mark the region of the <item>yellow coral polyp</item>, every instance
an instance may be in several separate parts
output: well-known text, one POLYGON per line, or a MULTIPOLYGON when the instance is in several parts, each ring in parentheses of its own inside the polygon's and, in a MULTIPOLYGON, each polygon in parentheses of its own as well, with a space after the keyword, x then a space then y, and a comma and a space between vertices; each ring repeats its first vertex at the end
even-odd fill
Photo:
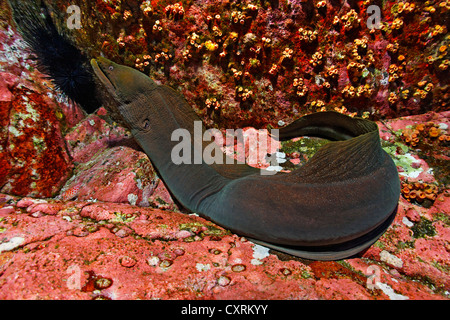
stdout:
POLYGON ((283 57, 286 58, 292 58, 293 50, 289 48, 285 48, 285 49, 282 54, 283 57))
POLYGON ((416 84, 420 87, 424 87, 426 85, 427 81, 425 80, 423 80, 417 83, 419 84, 416 84))
POLYGON ((450 60, 447 59, 443 61, 439 64, 438 68, 443 71, 447 70, 450 64, 450 60))
POLYGON ((396 53, 398 51, 399 45, 397 41, 396 41, 392 44, 388 44, 386 48, 389 51, 393 53, 396 53))
POLYGON ((316 4, 316 8, 320 9, 321 8, 325 7, 326 5, 326 1, 320 1, 316 4))
POLYGON ((433 89, 434 85, 432 83, 428 83, 425 88, 425 91, 429 92, 430 91, 433 89))
POLYGON ((214 51, 218 49, 219 45, 216 43, 210 40, 209 40, 204 43, 205 47, 208 51, 214 51))
POLYGON ((440 131, 439 129, 435 127, 431 127, 428 133, 428 135, 432 138, 437 138, 439 135, 440 131))
POLYGON ((403 27, 403 20, 399 18, 396 18, 392 23, 392 27, 393 29, 397 29, 397 30, 403 27))
POLYGON ((153 9, 150 0, 146 0, 141 4, 140 9, 143 11, 144 15, 148 16, 152 14, 153 13, 153 9))
POLYGON ((299 39, 303 41, 311 42, 317 39, 318 31, 317 30, 311 31, 313 30, 307 30, 303 28, 299 28, 298 30, 299 34, 299 39))
POLYGON ((410 12, 414 11, 415 7, 415 5, 414 3, 404 2, 400 2, 398 3, 397 12, 400 14, 404 12, 406 13, 410 13, 410 12))
POLYGON ((326 69, 326 76, 329 77, 333 77, 337 76, 339 71, 337 67, 335 66, 330 66, 330 67, 326 69))
POLYGON ((393 64, 391 64, 388 69, 388 72, 391 74, 396 73, 399 69, 397 65, 393 64))
POLYGON ((335 106, 334 110, 340 113, 345 114, 347 112, 347 108, 344 106, 340 107, 342 108, 336 107, 335 106))
POLYGON ((311 102, 311 106, 316 108, 317 109, 324 107, 325 104, 324 101, 320 100, 315 100, 311 102))
POLYGON ((270 71, 269 69, 269 74, 274 75, 276 75, 278 73, 279 67, 277 64, 273 64, 271 67, 270 71))
POLYGON ((236 32, 231 32, 229 36, 229 39, 233 41, 235 41, 238 37, 238 33, 236 32))
POLYGON ((432 6, 428 6, 427 8, 426 6, 424 10, 429 12, 432 13, 433 13, 437 10, 432 6))
POLYGON ((435 25, 432 29, 431 35, 434 37, 438 35, 443 34, 447 32, 447 28, 444 26, 439 25, 435 25))
POLYGON ((438 187, 436 185, 422 182, 401 182, 401 190, 402 196, 410 202, 415 202, 422 203, 426 199, 433 201, 435 200, 439 191, 438 187))
POLYGON ((392 91, 389 95, 388 101, 392 104, 398 101, 398 99, 397 95, 393 92, 392 91))

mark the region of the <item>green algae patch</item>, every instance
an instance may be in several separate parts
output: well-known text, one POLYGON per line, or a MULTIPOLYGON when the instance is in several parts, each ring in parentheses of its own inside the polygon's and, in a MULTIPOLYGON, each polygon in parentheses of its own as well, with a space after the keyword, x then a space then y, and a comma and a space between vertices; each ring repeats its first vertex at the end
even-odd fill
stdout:
POLYGON ((110 222, 117 223, 128 223, 133 221, 136 217, 135 215, 129 214, 124 214, 121 212, 114 212, 115 217, 114 218, 109 220, 110 222))
POLYGON ((414 157, 409 152, 409 148, 405 145, 399 142, 392 143, 382 142, 382 147, 384 151, 390 155, 394 162, 397 167, 401 167, 404 171, 399 174, 404 176, 414 178, 418 176, 424 170, 420 166, 416 168, 413 167, 413 163, 416 163, 420 161, 414 157))
POLYGON ((305 154, 308 158, 312 157, 322 146, 330 142, 330 141, 325 139, 308 137, 304 137, 294 141, 294 140, 285 141, 281 143, 281 147, 280 151, 289 154, 295 152, 300 152, 301 154, 305 154))
POLYGON ((188 237, 183 240, 186 242, 190 242, 190 240, 195 241, 195 238, 203 238, 209 236, 217 240, 230 233, 229 231, 217 227, 213 225, 207 225, 197 222, 188 223, 180 224, 179 227, 180 230, 186 230, 195 234, 194 236, 188 237))
POLYGON ((413 232, 413 237, 416 238, 424 238, 427 236, 432 237, 436 235, 436 231, 431 221, 425 218, 421 217, 420 221, 415 224, 414 225, 411 229, 413 232))

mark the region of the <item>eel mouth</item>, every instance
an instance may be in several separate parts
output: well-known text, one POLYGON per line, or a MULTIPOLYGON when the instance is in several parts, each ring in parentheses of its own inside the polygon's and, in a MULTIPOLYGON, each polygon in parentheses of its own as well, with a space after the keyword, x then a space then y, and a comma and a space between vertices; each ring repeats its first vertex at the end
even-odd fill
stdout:
POLYGON ((97 83, 102 83, 98 86, 103 86, 104 90, 98 90, 101 96, 102 104, 109 112, 112 120, 126 128, 130 128, 128 124, 123 118, 119 110, 120 100, 117 94, 116 86, 115 86, 113 81, 108 77, 108 60, 104 58, 100 57, 96 59, 91 59, 90 62, 97 79, 97 83))
POLYGON ((97 59, 92 58, 90 62, 95 74, 99 79, 104 86, 111 92, 115 92, 116 88, 114 84, 109 78, 107 75, 105 63, 107 62, 101 57, 97 59))

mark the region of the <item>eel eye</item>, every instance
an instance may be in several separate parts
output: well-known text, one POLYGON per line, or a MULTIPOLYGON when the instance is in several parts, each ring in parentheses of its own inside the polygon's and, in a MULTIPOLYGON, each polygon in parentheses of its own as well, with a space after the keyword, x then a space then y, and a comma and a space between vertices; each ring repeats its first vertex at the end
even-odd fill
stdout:
POLYGON ((150 126, 150 123, 149 119, 145 119, 143 123, 143 128, 146 130, 148 130, 150 126))
POLYGON ((115 70, 113 69, 115 68, 111 65, 107 68, 111 71, 115 70))

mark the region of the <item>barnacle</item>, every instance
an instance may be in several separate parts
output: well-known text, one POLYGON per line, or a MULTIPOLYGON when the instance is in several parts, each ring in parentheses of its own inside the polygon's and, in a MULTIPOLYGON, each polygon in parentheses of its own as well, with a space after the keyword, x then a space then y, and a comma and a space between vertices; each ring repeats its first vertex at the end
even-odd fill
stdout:
POLYGON ((216 98, 212 98, 210 99, 206 99, 205 104, 208 109, 213 108, 215 110, 219 109, 220 108, 220 104, 218 100, 216 98))
POLYGON ((322 60, 324 57, 323 53, 319 51, 318 51, 314 53, 311 60, 310 59, 310 64, 311 64, 315 67, 322 64, 323 62, 323 60, 322 60))
POLYGON ((301 97, 305 96, 308 91, 308 89, 304 82, 303 78, 294 78, 293 83, 292 85, 294 89, 297 96, 301 97))
POLYGON ((280 67, 276 64, 272 64, 271 69, 270 67, 269 74, 272 75, 276 75, 278 72, 280 67))
POLYGON ((146 0, 145 2, 144 0, 140 6, 141 11, 142 10, 145 16, 149 16, 153 14, 153 8, 150 0, 146 0))
POLYGON ((316 4, 316 8, 320 9, 321 8, 325 7, 327 3, 326 1, 320 1, 316 4))
POLYGON ((402 28, 403 26, 403 20, 399 18, 396 18, 392 23, 392 27, 393 29, 397 29, 397 30, 402 28))
POLYGON ((299 28, 298 30, 299 34, 299 39, 302 41, 308 42, 312 42, 316 40, 317 38, 318 32, 317 30, 311 31, 313 30, 308 30, 303 28, 299 28))
POLYGON ((171 18, 175 20, 181 19, 184 15, 185 11, 181 3, 176 3, 172 5, 167 5, 164 10, 168 18, 171 18))
POLYGON ((359 26, 361 22, 361 20, 359 17, 358 13, 353 9, 351 9, 351 10, 340 18, 340 21, 343 22, 343 27, 345 31, 350 30, 355 28, 359 26))

